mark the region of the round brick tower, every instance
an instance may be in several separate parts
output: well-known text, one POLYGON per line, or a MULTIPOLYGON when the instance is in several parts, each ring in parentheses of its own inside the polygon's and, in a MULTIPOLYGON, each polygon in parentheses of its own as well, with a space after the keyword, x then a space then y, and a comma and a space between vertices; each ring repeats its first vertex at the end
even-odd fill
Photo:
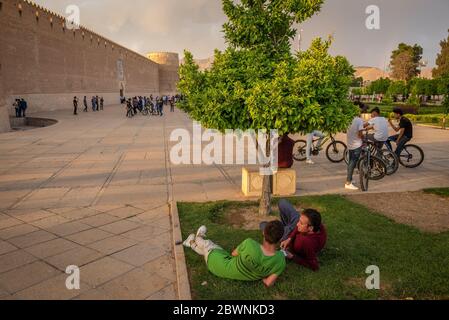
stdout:
POLYGON ((163 52, 153 52, 146 55, 152 61, 159 64, 159 89, 161 95, 172 95, 177 94, 177 84, 179 80, 179 63, 180 65, 179 56, 177 53, 163 52))

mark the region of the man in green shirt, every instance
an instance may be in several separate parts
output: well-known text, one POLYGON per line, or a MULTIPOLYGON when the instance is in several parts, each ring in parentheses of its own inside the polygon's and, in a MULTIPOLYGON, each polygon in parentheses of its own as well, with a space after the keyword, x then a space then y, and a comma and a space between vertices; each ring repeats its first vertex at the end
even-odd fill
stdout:
POLYGON ((248 281, 253 281, 262 280, 265 286, 269 287, 273 286, 277 279, 283 272, 286 266, 285 255, 276 249, 284 233, 284 229, 281 221, 273 221, 264 226, 264 240, 262 245, 252 239, 248 239, 241 243, 231 254, 209 240, 204 239, 208 229, 203 225, 196 234, 191 234, 184 243, 184 246, 191 248, 197 253, 205 257, 206 263, 208 268, 211 273, 219 277, 233 280, 248 281))

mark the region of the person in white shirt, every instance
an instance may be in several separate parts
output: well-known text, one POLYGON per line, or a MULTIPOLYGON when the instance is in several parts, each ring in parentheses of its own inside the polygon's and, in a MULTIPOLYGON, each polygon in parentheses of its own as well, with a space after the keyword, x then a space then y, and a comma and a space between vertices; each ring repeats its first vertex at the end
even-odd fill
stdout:
POLYGON ((365 112, 366 112, 367 108, 365 104, 359 103, 360 110, 359 115, 354 118, 350 128, 348 129, 347 136, 347 144, 349 152, 349 162, 347 170, 347 180, 345 185, 345 189, 352 190, 359 190, 353 183, 353 174, 356 166, 360 158, 362 150, 363 140, 362 140, 364 128, 364 122, 360 115, 365 112))
POLYGON ((380 116, 380 109, 376 107, 371 112, 372 119, 368 121, 365 125, 365 130, 374 130, 374 133, 368 135, 368 139, 374 142, 378 148, 382 148, 382 147, 389 137, 389 129, 387 120, 385 118, 380 116))

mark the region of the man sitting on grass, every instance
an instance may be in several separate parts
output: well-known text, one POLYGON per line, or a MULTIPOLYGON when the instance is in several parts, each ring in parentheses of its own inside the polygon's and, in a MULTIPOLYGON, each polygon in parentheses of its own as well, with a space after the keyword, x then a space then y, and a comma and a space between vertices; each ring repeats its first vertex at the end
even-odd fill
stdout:
POLYGON ((285 200, 281 200, 279 203, 280 216, 285 230, 280 247, 285 250, 287 259, 291 260, 300 265, 315 271, 319 271, 319 264, 317 256, 323 249, 327 241, 327 232, 325 227, 322 223, 322 219, 320 213, 313 209, 309 209, 303 210, 301 214, 296 211, 292 204, 285 200))
POLYGON ((262 245, 252 239, 248 239, 242 242, 231 254, 209 240, 204 240, 208 229, 204 225, 198 230, 197 234, 191 234, 184 243, 184 246, 191 248, 197 253, 205 257, 206 263, 210 272, 216 276, 227 279, 245 281, 253 281, 262 280, 266 287, 271 287, 286 268, 286 263, 285 258, 282 252, 276 250, 283 235, 284 231, 283 224, 279 221, 274 221, 267 224, 264 230, 264 240, 262 245))

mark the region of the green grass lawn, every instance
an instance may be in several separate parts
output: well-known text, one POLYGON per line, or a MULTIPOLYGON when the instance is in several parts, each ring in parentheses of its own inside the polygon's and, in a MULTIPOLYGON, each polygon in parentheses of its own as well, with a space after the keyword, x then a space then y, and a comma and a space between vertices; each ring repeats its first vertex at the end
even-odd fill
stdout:
POLYGON ((433 189, 425 189, 424 192, 438 195, 446 197, 449 197, 449 188, 435 188, 433 189))
MULTIPOLYGON (((267 299, 404 299, 408 298, 421 299, 449 299, 449 233, 437 234, 428 234, 411 227, 398 224, 357 204, 351 202, 340 196, 327 196, 292 198, 293 203, 318 209, 322 213, 324 222, 327 226, 329 235, 328 245, 320 257, 321 270, 315 273, 291 263, 273 288, 266 289, 261 282, 247 283, 227 280, 218 278, 209 273, 203 259, 186 248, 186 259, 194 299, 228 300, 267 299), (366 290, 365 282, 368 275, 364 272, 369 265, 377 265, 380 269, 382 290, 366 290)), ((227 224, 226 216, 229 211, 237 208, 250 207, 257 208, 257 204, 250 202, 216 202, 203 204, 191 203, 178 203, 179 213, 184 238, 195 232, 200 225, 204 224, 208 226, 208 237, 226 249, 231 250, 248 237, 261 241, 262 237, 261 232, 236 229, 227 224)))

